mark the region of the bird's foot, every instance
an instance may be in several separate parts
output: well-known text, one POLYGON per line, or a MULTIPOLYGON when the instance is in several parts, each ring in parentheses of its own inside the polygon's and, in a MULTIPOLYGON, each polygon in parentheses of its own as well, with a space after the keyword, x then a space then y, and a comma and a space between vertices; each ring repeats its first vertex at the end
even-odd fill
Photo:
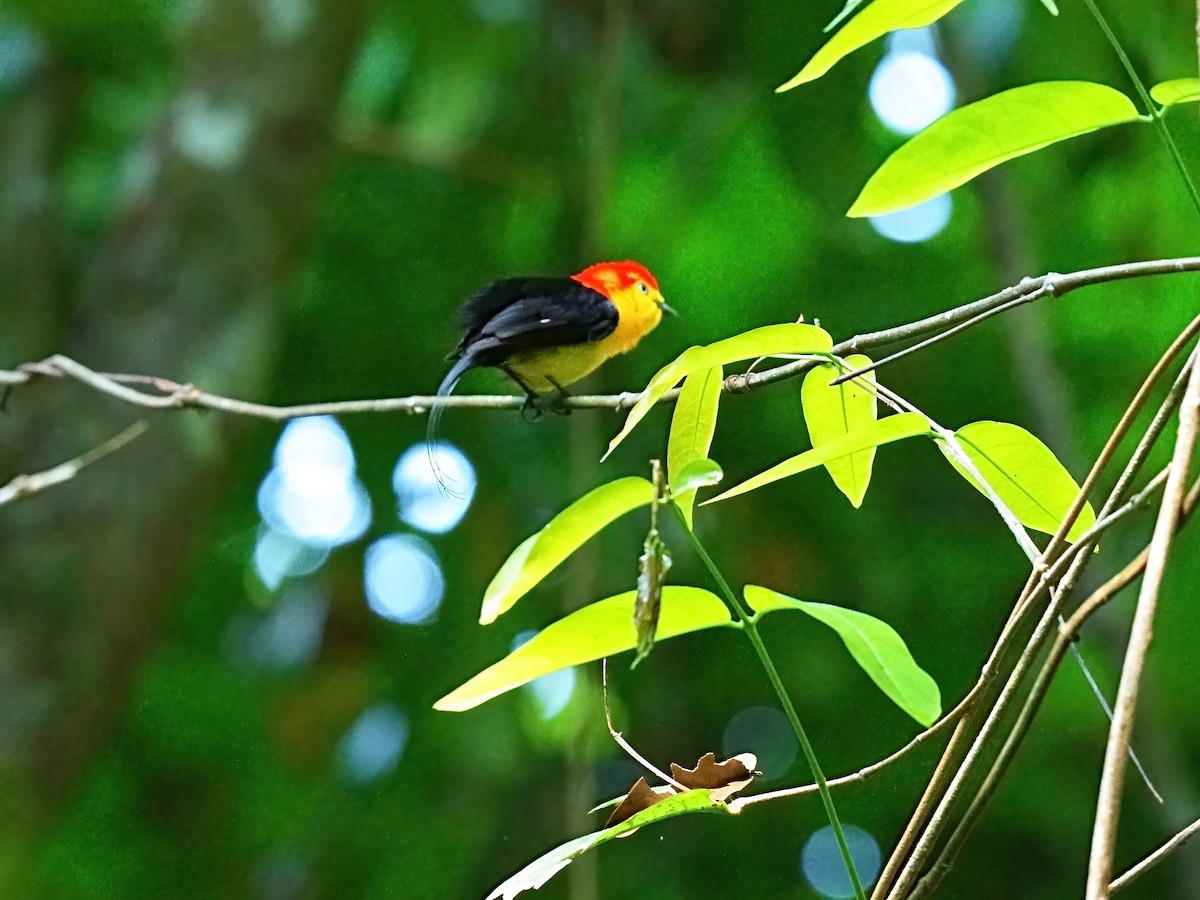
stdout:
POLYGON ((571 415, 572 409, 564 404, 571 395, 560 385, 552 379, 548 379, 554 388, 554 393, 546 394, 538 394, 530 390, 526 390, 526 397, 521 409, 522 417, 530 421, 537 421, 546 412, 564 416, 571 415))

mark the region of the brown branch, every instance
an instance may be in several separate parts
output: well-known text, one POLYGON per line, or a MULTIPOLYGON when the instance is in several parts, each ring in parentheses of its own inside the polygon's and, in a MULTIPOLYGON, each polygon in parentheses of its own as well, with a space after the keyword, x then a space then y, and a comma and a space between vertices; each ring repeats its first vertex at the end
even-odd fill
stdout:
MULTIPOLYGON (((937 807, 902 869, 890 896, 903 897, 917 880, 925 859, 931 855, 938 833, 946 823, 949 808, 962 788, 969 771, 979 759, 983 746, 994 731, 1032 661, 1048 638, 1055 613, 1072 589, 1083 567, 1090 560, 1091 535, 1075 543, 1067 553, 1071 555, 1070 566, 1059 582, 1049 605, 1040 619, 996 700, 988 709, 988 713, 965 758, 939 801, 930 801, 928 788, 922 803, 937 802, 937 807)), ((1189 362, 1165 398, 1100 511, 1098 525, 1105 521, 1123 499, 1127 488, 1160 435, 1182 394, 1191 367, 1189 362)), ((1112 457, 1120 440, 1147 399, 1150 389, 1184 345, 1184 337, 1193 334, 1198 323, 1194 320, 1170 346, 1142 384, 1093 467, 1073 507, 1075 512, 1082 508, 1083 496, 1112 457)), ((1043 592, 1052 589, 1051 581, 1045 576, 1044 555, 1030 577, 985 666, 988 671, 1006 654, 1019 626, 1043 592)), ((942 866, 921 879, 923 892, 931 889, 946 871, 942 866)), ((893 851, 893 858, 910 852, 906 845, 893 851)), ((1056 537, 1063 538, 1070 525, 1064 521, 1056 537)), ((914 816, 929 816, 929 810, 921 805, 914 816)), ((966 715, 961 727, 969 727, 973 716, 966 715)), ((1049 571, 1059 572, 1061 559, 1049 571)), ((894 861, 890 859, 886 871, 892 871, 894 861)))
POLYGON ((1154 531, 1121 676, 1104 761, 1091 849, 1086 894, 1087 900, 1104 900, 1109 896, 1113 853, 1123 785, 1125 754, 1130 742, 1141 677, 1151 639, 1161 585, 1184 498, 1187 477, 1200 423, 1200 366, 1194 363, 1179 415, 1179 428, 1164 496, 1154 531))
MULTIPOLYGON (((1047 694, 1053 677, 1084 623, 1101 607, 1139 576, 1145 567, 1149 551, 1148 547, 1085 600, 1065 623, 1061 624, 1053 646, 1044 663, 1030 692, 997 757, 980 787, 929 872, 919 883, 911 896, 916 899, 932 889, 953 864, 964 842, 989 801, 1015 755, 1047 694)), ((1200 497, 1200 481, 1196 481, 1186 501, 1184 515, 1190 515, 1200 497)))
POLYGON ((1111 883, 1110 888, 1111 892, 1115 893, 1128 887, 1135 880, 1164 859, 1194 835, 1200 831, 1200 818, 1182 830, 1151 854, 1111 883))

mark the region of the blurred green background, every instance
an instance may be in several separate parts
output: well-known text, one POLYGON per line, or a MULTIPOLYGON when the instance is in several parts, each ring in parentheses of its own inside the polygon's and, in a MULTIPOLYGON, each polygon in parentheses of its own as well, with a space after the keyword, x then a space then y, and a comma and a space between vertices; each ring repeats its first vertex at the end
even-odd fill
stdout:
MULTIPOLYGON (((1036 0, 968 0, 936 29, 863 49, 815 84, 774 96, 818 45, 838 3, 661 0, 90 0, 8 0, 0 6, 0 369, 62 351, 99 370, 156 374, 236 397, 277 404, 432 393, 456 338, 451 311, 477 285, 513 273, 569 273, 596 259, 633 257, 649 265, 680 315, 586 384, 597 391, 634 389, 684 347, 805 314, 840 338, 928 315, 1036 274, 1196 252, 1196 214, 1152 128, 1115 128, 1016 161, 910 216, 876 223, 842 217, 867 176, 905 138, 879 116, 912 118, 1032 80, 1081 77, 1133 92, 1111 49, 1077 0, 1052 19, 1036 0)), ((443 425, 471 503, 439 496, 422 475, 424 416, 366 414, 280 425, 219 414, 140 411, 75 384, 44 379, 13 391, 0 418, 0 482, 74 457, 142 417, 150 434, 66 485, 0 509, 0 897, 475 898, 554 844, 600 826, 586 809, 626 788, 637 772, 605 733, 596 665, 503 696, 467 714, 434 713, 430 704, 568 609, 632 587, 644 521, 622 520, 494 626, 476 624, 482 590, 510 549, 574 497, 663 453, 668 413, 660 409, 602 466, 597 460, 620 418, 587 410, 530 424, 511 412, 451 410, 443 425)), ((865 506, 855 512, 820 471, 698 513, 698 529, 731 579, 865 610, 892 623, 952 704, 972 683, 1023 579, 1024 560, 996 516, 929 445, 904 443, 881 451, 865 506)), ((1158 353, 1196 312, 1197 281, 1190 275, 1095 287, 994 321, 885 371, 887 382, 950 427, 990 417, 1037 432, 1080 478, 1158 353)), ((1028 745, 939 896, 1061 898, 1081 893, 1106 723, 1076 668, 1064 666, 1028 745)), ((816 897, 801 851, 826 820, 813 797, 768 804, 735 820, 692 816, 603 848, 543 888, 546 898, 816 897)), ((615 715, 629 739, 657 763, 754 750, 771 788, 810 780, 748 645, 724 630, 662 643, 635 673, 615 667, 615 715)), ((1121 869, 1195 817, 1200 806, 1200 632, 1191 603, 1200 543, 1193 529, 1182 537, 1158 628, 1135 743, 1167 801, 1160 807, 1130 779, 1117 858, 1121 869)), ((918 729, 860 673, 835 637, 812 622, 776 617, 763 627, 828 774, 850 773, 890 753, 918 729)), ((737 480, 806 446, 797 381, 725 400, 712 455, 737 480)), ((1172 2, 1103 5, 1147 83, 1196 73, 1195 7, 1172 2)), ((836 797, 843 817, 888 851, 937 757, 928 748, 836 797)), ((1111 696, 1133 598, 1129 593, 1090 624, 1081 648, 1111 696)), ((1129 892, 1130 897, 1200 897, 1200 852, 1189 847, 1129 892)), ((1117 570, 1148 537, 1147 516, 1106 539, 1092 578, 1117 570)), ((1194 106, 1169 118, 1186 161, 1200 149, 1194 106)), ((674 583, 708 585, 676 531, 674 583)), ((493 373, 476 373, 461 391, 509 390, 493 373)))

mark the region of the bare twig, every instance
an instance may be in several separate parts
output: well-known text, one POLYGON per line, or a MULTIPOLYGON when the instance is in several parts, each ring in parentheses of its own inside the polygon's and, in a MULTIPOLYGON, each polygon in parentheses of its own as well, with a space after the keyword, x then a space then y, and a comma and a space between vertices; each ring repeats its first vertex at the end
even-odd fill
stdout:
POLYGON ((602 681, 603 699, 606 722, 610 734, 616 743, 636 762, 647 771, 651 773, 664 782, 671 785, 681 792, 688 790, 685 786, 673 779, 640 755, 614 726, 612 718, 608 692, 607 657, 602 659, 602 681))
MULTIPOLYGON (((1021 623, 1040 595, 1051 588, 1050 578, 1057 575, 1061 567, 1057 562, 1047 570, 1044 563, 1062 543, 1089 492, 1148 398, 1150 390, 1200 325, 1198 316, 1164 353, 1138 390, 1093 466, 1070 510, 1043 556, 1043 568, 1035 566, 1016 605, 984 666, 984 672, 993 673, 1007 653, 1021 623)), ((1090 533, 1077 542, 1066 555, 1072 556, 1070 567, 1058 584, 1058 595, 1037 625, 975 739, 965 761, 946 790, 951 796, 961 789, 965 773, 977 760, 979 750, 1015 693, 1016 688, 1033 658, 1049 636, 1055 605, 1065 600, 1090 556, 1092 542, 1090 533)), ((1109 518, 1162 432, 1181 397, 1190 369, 1190 362, 1175 382, 1137 446, 1100 511, 1098 525, 1109 518)), ((931 854, 936 833, 944 823, 944 808, 950 801, 944 798, 931 826, 922 834, 893 894, 903 897, 915 880, 925 857, 931 854)), ((895 860, 909 854, 911 844, 906 841, 894 850, 884 874, 893 872, 895 860)), ((947 869, 939 867, 921 879, 923 889, 930 889, 947 869)), ((913 818, 923 818, 930 811, 923 806, 929 799, 929 788, 913 818)), ((963 718, 960 728, 968 727, 974 711, 963 718)), ((934 798, 941 789, 931 780, 934 798)), ((943 764, 952 748, 948 747, 943 756, 943 764)), ((945 768, 940 762, 938 772, 945 768)))
MULTIPOLYGON (((68 357, 56 354, 41 362, 23 364, 12 370, 0 370, 0 386, 19 386, 39 377, 70 378, 125 402, 153 409, 201 408, 277 421, 307 416, 398 412, 423 413, 435 406, 489 409, 520 409, 525 398, 508 395, 415 396, 280 406, 257 403, 216 395, 191 385, 149 375, 99 373, 68 357), (151 387, 153 392, 127 387, 133 384, 151 387)), ((842 355, 905 341, 950 328, 955 335, 961 323, 977 323, 998 312, 1048 296, 1060 296, 1077 288, 1119 280, 1157 275, 1200 271, 1200 256, 1119 264, 1063 274, 1052 273, 1028 279, 995 294, 918 321, 849 338, 834 346, 834 353, 842 355)), ((730 374, 721 386, 725 392, 736 393, 796 377, 818 364, 810 359, 800 359, 759 372, 730 374)), ((623 392, 609 395, 572 396, 562 401, 566 409, 606 408, 619 410, 631 408, 640 398, 640 392, 623 392)), ((672 402, 678 397, 678 389, 665 394, 662 402, 672 402)))
POLYGON ((1104 900, 1109 896, 1113 852, 1124 777, 1125 754, 1130 741, 1141 676, 1151 639, 1159 592, 1184 496, 1187 476, 1200 422, 1200 366, 1194 363, 1180 411, 1180 423, 1164 496, 1156 523, 1118 689, 1115 713, 1107 741, 1091 849, 1086 894, 1087 900, 1104 900))
POLYGON ((1179 832, 1155 851, 1112 882, 1110 886, 1110 892, 1115 893, 1128 887, 1135 880, 1168 856, 1200 830, 1200 818, 1179 832))
POLYGON ((44 471, 33 474, 16 476, 7 484, 0 488, 0 506, 67 481, 75 477, 81 469, 119 450, 141 435, 148 428, 145 422, 139 421, 93 449, 71 460, 44 471))
MULTIPOLYGON (((1052 679, 1068 650, 1075 647, 1075 637, 1086 620, 1142 573, 1150 548, 1146 548, 1119 572, 1089 596, 1060 628, 1054 643, 1016 720, 1009 730, 1004 743, 982 784, 951 834, 937 859, 911 896, 917 898, 932 890, 945 872, 949 870, 967 837, 986 806, 1015 755, 1047 693, 1052 679)), ((1200 481, 1196 481, 1185 503, 1184 516, 1192 512, 1200 495, 1200 481)), ((1121 510, 1138 506, 1141 496, 1150 492, 1149 486, 1121 510)))

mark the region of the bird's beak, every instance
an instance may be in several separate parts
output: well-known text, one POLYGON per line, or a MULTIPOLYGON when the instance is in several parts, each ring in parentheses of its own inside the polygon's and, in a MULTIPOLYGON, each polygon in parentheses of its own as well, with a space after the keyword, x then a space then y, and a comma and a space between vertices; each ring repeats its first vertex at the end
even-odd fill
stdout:
POLYGON ((662 311, 666 314, 673 316, 677 316, 678 315, 677 311, 670 306, 664 302, 660 302, 659 306, 662 311))

